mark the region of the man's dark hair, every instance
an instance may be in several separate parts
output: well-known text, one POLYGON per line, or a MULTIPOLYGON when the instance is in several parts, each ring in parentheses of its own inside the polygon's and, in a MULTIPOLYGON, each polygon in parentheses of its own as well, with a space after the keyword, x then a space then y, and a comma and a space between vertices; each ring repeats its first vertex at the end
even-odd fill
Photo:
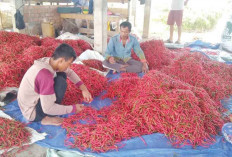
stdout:
POLYGON ((52 56, 53 59, 55 60, 59 58, 64 58, 65 60, 66 61, 72 58, 74 59, 72 60, 75 60, 77 56, 76 55, 75 51, 70 45, 63 43, 64 44, 60 44, 55 50, 52 56))
POLYGON ((128 27, 129 32, 131 32, 131 27, 132 27, 130 22, 126 21, 124 23, 123 21, 120 25, 120 29, 121 27, 125 28, 128 27))

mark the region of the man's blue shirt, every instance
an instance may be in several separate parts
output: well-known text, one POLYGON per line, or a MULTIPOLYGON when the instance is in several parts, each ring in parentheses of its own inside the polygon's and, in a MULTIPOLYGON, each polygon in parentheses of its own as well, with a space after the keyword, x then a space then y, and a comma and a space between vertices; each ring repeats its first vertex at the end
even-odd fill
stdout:
POLYGON ((145 61, 146 60, 144 54, 144 53, 140 47, 140 45, 137 39, 133 36, 129 34, 129 37, 124 47, 122 42, 120 38, 120 34, 113 36, 110 40, 107 46, 107 48, 105 54, 105 58, 107 59, 111 56, 115 57, 116 61, 118 59, 124 60, 122 61, 127 62, 130 58, 131 60, 131 50, 133 49, 136 54, 140 59, 141 61, 145 61))

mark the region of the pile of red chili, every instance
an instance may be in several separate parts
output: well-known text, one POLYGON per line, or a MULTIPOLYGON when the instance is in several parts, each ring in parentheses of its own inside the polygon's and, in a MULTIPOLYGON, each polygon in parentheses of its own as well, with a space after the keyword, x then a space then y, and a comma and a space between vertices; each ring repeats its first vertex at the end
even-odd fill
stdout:
POLYGON ((24 65, 21 60, 23 51, 29 47, 30 46, 36 46, 40 44, 40 39, 36 37, 33 37, 22 34, 10 32, 0 31, 0 77, 1 75, 0 82, 0 90, 6 87, 10 87, 14 86, 18 87, 19 84, 24 74, 28 67, 28 66, 24 65))
POLYGON ((107 69, 103 67, 102 62, 99 60, 93 59, 90 59, 86 60, 82 60, 82 63, 87 66, 101 71, 103 72, 107 71, 107 69))
POLYGON ((195 52, 196 53, 184 53, 180 56, 175 59, 172 64, 168 65, 170 66, 163 67, 161 71, 174 78, 178 79, 182 81, 190 84, 197 87, 201 87, 205 89, 213 100, 217 102, 220 107, 220 100, 232 94, 232 66, 230 65, 226 65, 225 63, 221 63, 216 61, 213 61, 209 59, 203 55, 199 53, 195 52))
MULTIPOLYGON (((223 123, 220 115, 221 107, 220 100, 232 94, 232 70, 231 66, 211 60, 198 53, 190 53, 188 49, 180 49, 173 51, 166 49, 162 41, 158 40, 152 40, 141 43, 141 47, 144 52, 151 71, 141 78, 134 74, 122 74, 120 79, 111 82, 107 84, 107 79, 84 65, 72 65, 72 69, 77 73, 89 90, 93 97, 97 96, 106 89, 107 93, 101 98, 110 98, 113 102, 111 106, 102 109, 98 111, 88 107, 84 109, 81 113, 71 116, 65 120, 62 126, 67 130, 67 145, 84 150, 89 148, 93 151, 100 152, 116 149, 123 147, 122 141, 130 138, 157 132, 165 134, 174 146, 192 145, 194 147, 198 145, 205 146, 211 144, 214 140, 212 136, 217 134, 223 123), (68 142, 71 137, 73 142, 68 142)), ((51 56, 57 46, 62 43, 70 44, 74 49, 78 56, 87 49, 91 49, 91 46, 83 40, 58 40, 51 38, 45 38, 41 40, 38 38, 16 33, 11 33, 0 31, 0 90, 5 87, 10 86, 18 86, 25 72, 31 65, 35 59, 47 56, 51 56)), ((77 88, 69 80, 64 102, 67 105, 79 103, 83 100, 81 91, 77 88)), ((88 66, 96 68, 100 70, 102 68, 99 63, 85 62, 88 66)), ((146 145, 146 140, 141 139, 146 145)), ((136 59, 135 53, 132 57, 136 59)), ((6 133, 5 129, 2 133, 6 133)))
MULTIPOLYGON (((155 132, 164 133, 174 146, 179 147, 186 145, 197 146, 208 146, 214 142, 213 135, 217 135, 223 123, 220 112, 221 107, 219 100, 227 96, 231 95, 232 79, 231 66, 225 64, 210 60, 202 55, 197 53, 190 53, 188 49, 178 49, 176 53, 164 49, 162 44, 158 46, 154 44, 160 41, 150 41, 143 44, 148 44, 146 50, 142 47, 151 69, 157 69, 162 71, 151 71, 142 78, 138 78, 133 74, 122 74, 122 78, 110 83, 107 89, 107 93, 101 98, 112 98, 113 104, 98 111, 87 107, 83 112, 72 116, 65 120, 62 127, 67 130, 67 137, 75 140, 71 143, 67 141, 67 145, 84 150, 89 148, 93 151, 98 152, 103 152, 123 147, 121 141, 142 135, 151 134, 155 132), (163 57, 164 61, 160 61, 163 57), (83 118, 85 122, 83 125, 83 118)), ((146 142, 141 138, 144 143, 146 142)))
MULTIPOLYGON (((107 78, 101 75, 97 72, 94 70, 92 70, 88 67, 83 65, 77 64, 73 64, 71 67, 71 68, 80 78, 86 86, 93 97, 97 96, 106 88, 107 84, 107 78)), ((80 89, 74 85, 71 81, 68 80, 68 86, 63 100, 63 104, 67 105, 71 105, 79 103, 81 103, 83 100, 82 94, 80 89)))
MULTIPOLYGON (((80 40, 61 40, 48 37, 47 38, 43 38, 41 41, 41 45, 46 47, 49 48, 53 48, 55 50, 56 47, 62 43, 64 43, 68 44, 73 47, 73 48, 75 51, 78 57, 82 52, 83 52, 88 49, 90 49, 91 51, 92 48, 88 43, 83 40, 79 39, 80 40)), ((51 54, 47 55, 50 56, 51 56, 51 54)), ((53 54, 53 51, 52 52, 53 54)))
MULTIPOLYGON (((163 66, 168 65, 170 64, 172 60, 175 56, 175 53, 173 53, 165 48, 163 41, 159 40, 150 40, 148 41, 142 42, 140 45, 145 55, 146 59, 148 63, 149 69, 151 70, 155 69, 156 70, 160 70, 163 66)), ((133 50, 132 52, 132 58, 139 60, 139 59, 134 52, 133 50)))
POLYGON ((82 112, 65 119, 62 127, 66 129, 68 138, 73 138, 75 142, 66 144, 73 147, 77 147, 82 150, 89 148, 93 151, 99 152, 103 152, 114 149, 117 149, 121 147, 120 141, 143 135, 151 134, 155 132, 164 133, 170 140, 173 145, 177 147, 185 145, 191 145, 194 147, 198 145, 205 146, 211 144, 214 140, 210 135, 217 135, 223 123, 214 101, 210 98, 208 94, 204 89, 195 87, 178 80, 176 80, 161 72, 157 71, 151 71, 142 78, 134 77, 127 77, 118 79, 109 86, 106 97, 114 98, 117 97, 116 101, 113 101, 113 104, 98 111, 88 108, 82 112), (80 120, 84 119, 87 122, 83 125, 80 120))
POLYGON ((40 39, 37 37, 30 36, 23 34, 12 32, 0 31, 0 76, 1 74, 0 83, 0 90, 6 87, 18 87, 23 76, 29 67, 33 64, 34 60, 44 57, 51 57, 55 49, 58 45, 62 43, 66 43, 72 46, 78 56, 83 52, 88 49, 93 49, 88 43, 83 40, 59 40, 52 38, 46 38, 40 39))
POLYGON ((6 150, 15 146, 17 147, 21 147, 24 144, 30 141, 31 133, 26 129, 24 124, 17 121, 12 120, 5 118, 0 117, 0 150, 6 149, 6 150))

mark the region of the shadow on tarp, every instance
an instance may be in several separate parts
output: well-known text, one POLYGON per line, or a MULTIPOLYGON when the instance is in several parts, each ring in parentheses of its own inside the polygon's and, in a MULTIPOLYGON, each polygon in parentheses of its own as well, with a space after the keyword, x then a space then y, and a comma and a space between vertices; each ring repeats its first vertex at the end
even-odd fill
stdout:
MULTIPOLYGON (((169 141, 164 134, 156 133, 149 135, 145 135, 141 137, 146 141, 146 144, 138 137, 122 142, 126 146, 116 151, 111 151, 104 153, 81 152, 77 149, 74 149, 66 147, 64 142, 66 137, 66 131, 59 126, 44 126, 39 122, 28 123, 28 121, 23 117, 18 105, 18 101, 14 101, 9 104, 5 106, 5 113, 9 115, 15 119, 28 124, 28 126, 40 132, 45 132, 48 134, 44 140, 36 142, 40 146, 49 148, 53 149, 62 150, 77 151, 84 155, 92 155, 98 157, 133 157, 137 156, 142 157, 232 157, 232 144, 224 140, 223 136, 216 136, 216 142, 207 148, 201 147, 197 147, 194 149, 190 146, 185 146, 181 148, 173 148, 169 141)), ((93 102, 92 102, 86 106, 91 106, 97 110, 105 106, 109 106, 112 102, 109 98, 102 100, 101 97, 104 93, 104 92, 99 96, 94 98, 93 102)), ((110 72, 107 77, 112 81, 119 78, 121 74, 113 74, 110 72)), ((61 117, 66 117, 69 115, 65 115, 61 117)), ((139 74, 140 77, 144 74, 139 74)), ((228 102, 232 104, 232 101, 228 102)))

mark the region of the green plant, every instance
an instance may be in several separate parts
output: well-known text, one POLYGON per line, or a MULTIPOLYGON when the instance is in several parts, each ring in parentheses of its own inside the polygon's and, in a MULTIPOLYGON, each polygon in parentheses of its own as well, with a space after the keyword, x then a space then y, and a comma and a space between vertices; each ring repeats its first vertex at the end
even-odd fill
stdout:
POLYGON ((202 11, 197 12, 190 9, 189 9, 185 12, 187 12, 183 19, 183 26, 182 24, 183 31, 188 31, 193 32, 191 31, 197 32, 201 32, 208 31, 214 28, 218 21, 218 20, 222 15, 223 14, 219 11, 208 10, 206 11, 200 10, 202 11))
MULTIPOLYGON (((190 8, 186 8, 184 11, 184 14, 182 26, 183 31, 192 32, 203 32, 208 31, 214 28, 218 21, 222 15, 222 10, 206 10, 208 11, 202 10, 197 10, 197 11, 190 8)), ((158 13, 152 20, 155 23, 161 23, 165 25, 167 25, 168 11, 169 13, 169 11, 165 9, 158 13)))

